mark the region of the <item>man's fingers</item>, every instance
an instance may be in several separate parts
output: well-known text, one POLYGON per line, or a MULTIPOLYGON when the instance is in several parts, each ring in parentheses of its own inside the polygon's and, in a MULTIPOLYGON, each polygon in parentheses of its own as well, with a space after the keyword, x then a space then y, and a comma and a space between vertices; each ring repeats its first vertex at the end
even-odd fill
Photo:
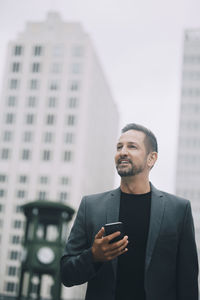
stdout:
POLYGON ((124 245, 125 245, 128 240, 128 236, 124 236, 122 239, 114 243, 110 244, 110 250, 118 249, 120 247, 124 245))
POLYGON ((105 232, 105 230, 103 226, 95 236, 95 239, 99 239, 102 238, 105 232))
POLYGON ((107 236, 106 237, 106 238, 108 241, 109 242, 116 237, 120 235, 120 231, 116 231, 118 232, 115 232, 107 236))

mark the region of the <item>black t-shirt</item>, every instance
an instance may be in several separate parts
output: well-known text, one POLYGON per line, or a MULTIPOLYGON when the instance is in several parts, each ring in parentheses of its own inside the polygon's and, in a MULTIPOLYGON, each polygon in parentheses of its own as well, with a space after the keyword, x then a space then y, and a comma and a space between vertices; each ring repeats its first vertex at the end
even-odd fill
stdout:
POLYGON ((127 247, 128 251, 124 254, 118 257, 117 279, 116 292, 116 300, 145 300, 144 279, 145 257, 147 240, 148 236, 150 216, 151 198, 151 192, 143 194, 129 194, 121 192, 119 220, 124 223, 124 232, 128 237, 129 243, 127 247))

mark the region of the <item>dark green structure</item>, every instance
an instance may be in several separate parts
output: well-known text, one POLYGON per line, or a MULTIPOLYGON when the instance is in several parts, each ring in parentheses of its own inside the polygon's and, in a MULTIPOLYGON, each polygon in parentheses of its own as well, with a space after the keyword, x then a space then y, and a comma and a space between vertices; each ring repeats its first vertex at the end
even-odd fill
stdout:
POLYGON ((61 203, 49 201, 43 201, 39 200, 23 205, 22 208, 27 219, 24 240, 24 249, 22 257, 21 275, 20 280, 19 287, 18 300, 29 300, 33 299, 40 300, 42 299, 41 294, 44 274, 52 277, 52 285, 49 292, 50 298, 47 299, 60 300, 61 294, 61 284, 59 270, 59 263, 66 240, 68 223, 72 218, 74 211, 72 208, 61 203))

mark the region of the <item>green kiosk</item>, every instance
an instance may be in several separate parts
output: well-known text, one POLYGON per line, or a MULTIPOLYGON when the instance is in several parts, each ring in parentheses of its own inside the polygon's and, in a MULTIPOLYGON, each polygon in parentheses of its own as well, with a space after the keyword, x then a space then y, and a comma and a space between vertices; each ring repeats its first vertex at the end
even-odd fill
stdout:
POLYGON ((74 211, 72 208, 61 203, 39 200, 37 201, 31 202, 22 206, 22 208, 26 217, 26 225, 22 257, 21 273, 18 296, 18 300, 40 300, 45 299, 56 300, 60 300, 61 296, 61 284, 59 270, 59 262, 65 245, 68 228, 68 223, 72 218, 74 211))

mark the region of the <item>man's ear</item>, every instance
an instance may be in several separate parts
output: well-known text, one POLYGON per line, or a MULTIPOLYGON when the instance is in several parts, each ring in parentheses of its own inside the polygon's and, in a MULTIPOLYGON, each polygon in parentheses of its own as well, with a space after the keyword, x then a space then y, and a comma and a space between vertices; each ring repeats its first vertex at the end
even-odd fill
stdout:
POLYGON ((154 165, 157 159, 158 155, 158 153, 156 152, 150 152, 148 155, 147 163, 149 168, 151 169, 154 165))

